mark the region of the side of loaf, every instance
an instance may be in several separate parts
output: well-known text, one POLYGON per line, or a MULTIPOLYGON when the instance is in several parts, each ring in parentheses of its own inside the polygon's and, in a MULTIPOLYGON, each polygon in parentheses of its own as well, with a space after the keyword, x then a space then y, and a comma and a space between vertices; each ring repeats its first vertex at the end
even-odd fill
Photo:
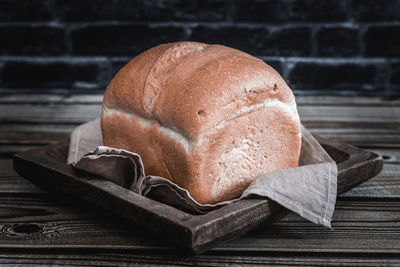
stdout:
POLYGON ((104 145, 117 148, 122 148, 139 154, 143 160, 146 175, 155 175, 167 178, 190 192, 191 196, 200 203, 211 204, 238 197, 247 186, 260 174, 279 169, 297 166, 301 148, 301 127, 293 93, 278 73, 264 62, 241 51, 220 45, 211 45, 193 42, 180 42, 160 45, 150 49, 136 57, 121 69, 112 80, 105 93, 101 121, 104 145))

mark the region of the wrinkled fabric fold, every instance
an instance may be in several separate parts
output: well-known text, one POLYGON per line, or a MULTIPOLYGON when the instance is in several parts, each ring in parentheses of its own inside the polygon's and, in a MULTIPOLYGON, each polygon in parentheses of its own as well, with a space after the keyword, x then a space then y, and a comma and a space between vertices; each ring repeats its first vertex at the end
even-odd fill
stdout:
POLYGON ((145 175, 143 163, 138 154, 125 150, 103 146, 100 123, 99 118, 79 126, 72 132, 67 162, 76 168, 100 176, 136 193, 191 212, 201 214, 230 203, 251 196, 255 196, 272 199, 281 205, 310 221, 331 228, 330 222, 335 208, 337 185, 337 169, 336 164, 305 127, 302 127, 302 145, 299 166, 275 171, 259 175, 242 194, 239 198, 215 204, 200 204, 191 197, 188 191, 168 180, 157 176, 145 175))

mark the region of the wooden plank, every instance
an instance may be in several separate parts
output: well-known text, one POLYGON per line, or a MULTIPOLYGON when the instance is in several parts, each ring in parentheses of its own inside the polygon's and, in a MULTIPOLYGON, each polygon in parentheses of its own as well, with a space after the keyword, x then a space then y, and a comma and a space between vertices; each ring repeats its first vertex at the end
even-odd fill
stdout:
POLYGON ((400 149, 398 148, 392 148, 374 147, 370 147, 365 150, 371 151, 378 154, 382 155, 382 156, 385 161, 385 162, 396 163, 400 163, 400 149))
POLYGON ((296 96, 296 103, 300 106, 304 106, 308 105, 313 106, 313 105, 336 106, 387 106, 385 107, 392 106, 400 106, 400 98, 391 98, 373 97, 351 96, 320 96, 296 96))
MULTIPOLYGON (((0 144, 13 143, 8 147, 3 147, 0 153, 9 154, 29 148, 29 144, 46 143, 53 143, 60 140, 60 136, 67 137, 70 132, 78 125, 96 117, 100 116, 102 95, 6 95, 0 97, 0 144), (48 135, 42 139, 37 138, 37 134, 48 135), (36 136, 31 135, 36 132, 36 136)), ((400 100, 391 100, 379 98, 357 97, 302 96, 297 98, 299 112, 303 122, 312 132, 327 138, 345 141, 353 144, 364 145, 393 145, 400 146, 400 100)))
POLYGON ((58 125, 50 124, 52 125, 40 124, 26 124, 2 123, 0 126, 0 157, 8 157, 17 152, 25 151, 40 146, 51 144, 68 140, 70 134, 77 125, 58 125))
POLYGON ((6 144, 8 145, 1 145, 0 148, 0 159, 9 157, 18 152, 26 151, 37 147, 39 145, 23 145, 19 144, 15 145, 10 145, 6 144))
POLYGON ((51 126, 47 125, 39 125, 42 127, 37 127, 37 125, 20 125, 15 128, 16 124, 2 124, 0 127, 0 145, 12 144, 29 145, 42 145, 55 143, 60 141, 64 141, 68 139, 70 132, 77 126, 66 125, 62 125, 61 128, 56 125, 51 126), (8 131, 5 130, 8 129, 8 131))
MULTIPOLYGON (((375 146, 383 147, 396 148, 400 147, 400 133, 397 129, 387 128, 383 126, 381 129, 371 128, 363 128, 341 127, 337 126, 337 128, 313 128, 308 125, 308 122, 303 124, 309 129, 312 134, 315 134, 330 140, 337 140, 345 142, 351 144, 359 146, 368 147, 377 147, 375 146)), ((379 124, 374 126, 379 127, 379 124)))
POLYGON ((12 161, 11 159, 0 159, 0 194, 9 196, 12 194, 45 194, 46 192, 42 189, 33 184, 20 176, 14 171, 12 161))
MULTIPOLYGON (((95 105, 76 103, 78 104, 24 104, 4 104, 0 105, 0 122, 34 123, 72 123, 76 124, 85 122, 101 115, 101 105, 96 103, 95 105)), ((314 105, 312 106, 299 106, 298 109, 302 122, 334 122, 341 123, 352 122, 363 123, 370 125, 378 123, 379 125, 390 124, 400 126, 400 106, 332 106, 314 105)))
POLYGON ((302 121, 310 122, 314 121, 333 122, 364 122, 369 124, 374 123, 391 123, 400 124, 400 107, 392 106, 388 107, 384 106, 322 106, 313 105, 315 106, 299 106, 298 109, 300 117, 302 121))
MULTIPOLYGON (((20 176, 14 171, 12 160, 11 158, 9 159, 0 159, 0 178, 5 178, 12 177, 12 178, 20 176)), ((0 185, 0 191, 2 187, 0 185)))
POLYGON ((228 266, 285 266, 289 265, 302 266, 400 266, 400 257, 389 257, 385 255, 369 256, 371 255, 346 255, 346 257, 333 254, 308 254, 304 253, 300 255, 288 253, 277 254, 271 253, 264 253, 256 255, 235 255, 233 252, 228 255, 223 254, 219 255, 215 252, 189 257, 182 255, 161 253, 157 254, 144 253, 140 254, 131 251, 119 252, 89 252, 81 251, 67 253, 62 251, 53 252, 53 253, 47 251, 43 252, 24 251, 23 255, 9 252, 4 252, 0 253, 0 263, 2 266, 8 264, 12 266, 29 265, 36 264, 42 266, 64 266, 68 265, 79 266, 163 266, 228 266))
POLYGON ((40 146, 51 144, 68 140, 70 133, 77 126, 73 125, 62 125, 62 132, 59 131, 60 129, 59 125, 32 125, 0 124, 0 157, 10 157, 13 153, 24 151, 40 146))
POLYGON ((90 120, 100 116, 101 114, 101 105, 73 104, 69 105, 63 104, 53 104, 49 105, 45 104, 41 105, 27 104, 2 104, 0 107, 0 122, 7 123, 41 123, 45 124, 58 123, 66 123, 79 124, 90 120))
MULTIPOLYGON (((0 121, 47 122, 55 122, 59 123, 64 121, 73 122, 83 122, 91 118, 96 117, 100 115, 102 95, 74 95, 70 96, 56 95, 8 95, 0 97, 0 112, 0 121), (79 121, 83 113, 84 116, 79 121)), ((400 100, 384 100, 380 98, 344 97, 300 96, 296 98, 299 107, 299 111, 303 121, 307 122, 314 121, 367 122, 389 122, 400 123, 400 100)))
POLYGON ((383 169, 381 173, 355 188, 346 193, 342 195, 342 197, 353 198, 400 198, 400 164, 396 163, 385 163, 383 169))
MULTIPOLYGON (((102 104, 103 94, 88 95, 80 94, 76 95, 38 94, 31 94, 27 95, 21 94, 16 95, 8 94, 0 95, 0 104, 18 104, 16 103, 26 104, 31 103, 36 104, 40 103, 44 104, 53 103, 58 103, 62 104, 71 103, 102 104)), ((343 105, 372 106, 400 106, 400 99, 392 98, 373 97, 351 96, 296 96, 296 101, 298 105, 324 105, 339 106, 343 105)))
POLYGON ((13 177, 8 177, 0 176, 0 194, 6 194, 10 196, 12 195, 10 194, 44 194, 47 192, 23 178, 19 176, 13 177))
MULTIPOLYGON (((163 250, 179 253, 170 243, 148 233, 142 229, 125 223, 112 216, 101 215, 95 211, 66 203, 60 203, 56 200, 41 196, 34 197, 0 197, 0 248, 31 249, 51 249, 55 248, 72 249, 107 249, 107 251, 125 249, 139 251, 150 250, 159 252, 163 250)), ((400 226, 400 206, 398 201, 372 202, 339 201, 334 215, 333 224, 334 232, 306 221, 298 216, 291 214, 281 221, 267 227, 263 227, 236 240, 224 242, 212 250, 222 252, 282 252, 331 253, 393 253, 399 255, 400 251, 400 234, 398 230, 400 226)))
POLYGON ((148 233, 138 226, 132 226, 110 214, 83 203, 63 201, 58 198, 47 195, 35 195, 34 197, 28 196, 0 196, 0 249, 9 248, 94 248, 124 249, 125 248, 142 250, 147 249, 157 250, 163 248, 169 250, 176 250, 174 246, 161 238, 148 233))
POLYGON ((235 251, 246 250, 267 251, 316 252, 355 253, 400 253, 399 249, 400 243, 400 233, 398 230, 400 226, 400 209, 399 202, 370 202, 338 201, 332 223, 333 231, 328 231, 322 227, 309 224, 293 213, 285 219, 257 232, 251 233, 245 237, 236 240, 229 243, 222 244, 216 249, 220 250, 235 251))
POLYGON ((0 96, 0 104, 51 104, 75 104, 79 103, 90 104, 102 104, 103 95, 64 95, 50 94, 52 95, 47 94, 13 95, 9 95, 5 94, 0 96))
MULTIPOLYGON (((329 97, 297 97, 300 115, 303 123, 313 132, 327 138, 341 140, 354 144, 371 146, 384 144, 400 146, 400 100, 387 100, 379 98, 329 97)), ((101 115, 101 95, 74 95, 70 96, 56 95, 19 95, 0 96, 0 143, 13 143, 13 147, 3 148, 2 153, 11 153, 27 149, 19 140, 26 142, 29 137, 34 145, 40 139, 30 137, 31 133, 40 133, 44 135, 48 133, 50 137, 44 138, 51 143, 58 139, 52 134, 56 133, 66 136, 78 125, 101 115)))

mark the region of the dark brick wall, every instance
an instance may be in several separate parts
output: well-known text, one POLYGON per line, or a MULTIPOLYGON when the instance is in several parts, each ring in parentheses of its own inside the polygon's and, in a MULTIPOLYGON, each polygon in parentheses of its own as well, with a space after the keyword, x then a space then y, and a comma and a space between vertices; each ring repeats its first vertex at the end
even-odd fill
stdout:
POLYGON ((215 0, 160 0, 156 1, 114 0, 32 0, 28 1, 0 0, 0 93, 102 93, 112 77, 120 67, 137 54, 160 43, 188 40, 225 44, 245 51, 261 58, 278 70, 297 95, 304 94, 400 96, 400 0, 215 0))

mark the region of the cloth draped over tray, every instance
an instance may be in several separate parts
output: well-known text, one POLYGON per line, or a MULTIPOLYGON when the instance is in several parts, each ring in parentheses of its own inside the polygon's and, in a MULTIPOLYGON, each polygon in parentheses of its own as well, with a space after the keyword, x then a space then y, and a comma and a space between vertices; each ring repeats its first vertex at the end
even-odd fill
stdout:
POLYGON ((331 228, 330 222, 333 214, 336 200, 337 184, 337 169, 336 164, 305 127, 302 127, 302 145, 299 166, 270 172, 258 176, 242 194, 239 198, 229 201, 225 201, 214 205, 197 203, 190 195, 188 191, 168 180, 157 176, 145 175, 144 168, 140 155, 126 150, 103 146, 100 119, 96 119, 79 126, 72 132, 67 162, 76 168, 102 177, 134 192, 173 206, 196 213, 203 213, 216 208, 250 196, 255 196, 272 199, 281 205, 310 221, 331 228))

